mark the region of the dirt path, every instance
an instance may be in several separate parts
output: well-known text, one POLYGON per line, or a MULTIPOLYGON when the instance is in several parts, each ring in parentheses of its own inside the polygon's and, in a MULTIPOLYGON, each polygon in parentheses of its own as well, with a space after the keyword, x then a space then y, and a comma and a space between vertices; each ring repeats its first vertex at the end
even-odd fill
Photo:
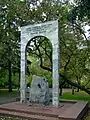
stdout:
POLYGON ((1 97, 0 95, 0 104, 8 103, 11 102, 15 102, 16 101, 16 97, 1 97))
POLYGON ((72 89, 63 89, 62 92, 65 93, 72 93, 72 89))

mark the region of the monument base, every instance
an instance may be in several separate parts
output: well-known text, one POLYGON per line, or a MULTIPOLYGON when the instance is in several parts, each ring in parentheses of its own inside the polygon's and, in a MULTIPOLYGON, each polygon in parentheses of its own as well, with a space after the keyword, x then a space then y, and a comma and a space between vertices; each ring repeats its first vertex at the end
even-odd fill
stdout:
POLYGON ((85 115, 86 112, 87 114, 88 108, 88 102, 82 101, 73 101, 64 100, 60 101, 61 104, 59 105, 63 105, 61 108, 61 106, 57 108, 55 107, 49 106, 33 105, 35 104, 31 105, 30 105, 23 103, 22 104, 19 102, 10 103, 6 104, 0 105, 0 114, 6 116, 10 116, 23 118, 27 118, 31 120, 82 120, 84 115, 85 115))

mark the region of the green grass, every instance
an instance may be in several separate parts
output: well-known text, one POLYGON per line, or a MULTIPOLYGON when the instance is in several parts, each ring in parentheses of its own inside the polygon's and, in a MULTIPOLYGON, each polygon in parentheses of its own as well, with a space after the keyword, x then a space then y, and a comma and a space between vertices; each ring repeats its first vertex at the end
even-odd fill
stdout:
POLYGON ((6 96, 5 97, 11 96, 12 97, 18 96, 19 95, 19 91, 17 89, 13 89, 13 92, 8 92, 8 89, 0 89, 0 96, 2 97, 6 96))
POLYGON ((31 120, 29 119, 22 118, 14 117, 2 116, 0 116, 0 120, 31 120))
POLYGON ((62 99, 75 100, 81 100, 88 101, 90 105, 90 95, 89 95, 83 91, 79 91, 81 92, 75 92, 75 94, 73 95, 70 93, 63 93, 63 95, 59 98, 62 99))
POLYGON ((85 120, 90 120, 90 111, 87 116, 86 115, 85 120))

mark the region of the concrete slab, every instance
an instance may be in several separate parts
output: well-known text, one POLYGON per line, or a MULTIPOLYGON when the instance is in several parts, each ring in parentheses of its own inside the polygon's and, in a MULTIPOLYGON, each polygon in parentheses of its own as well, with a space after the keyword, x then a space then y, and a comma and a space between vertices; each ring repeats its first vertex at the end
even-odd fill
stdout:
POLYGON ((3 115, 16 116, 20 117, 29 118, 33 120, 52 120, 50 119, 55 120, 82 120, 83 115, 84 116, 88 109, 88 102, 82 101, 72 101, 64 100, 66 101, 62 100, 64 101, 60 101, 60 103, 59 107, 47 106, 40 105, 36 104, 26 104, 18 102, 11 103, 5 104, 0 105, 0 114, 3 115))

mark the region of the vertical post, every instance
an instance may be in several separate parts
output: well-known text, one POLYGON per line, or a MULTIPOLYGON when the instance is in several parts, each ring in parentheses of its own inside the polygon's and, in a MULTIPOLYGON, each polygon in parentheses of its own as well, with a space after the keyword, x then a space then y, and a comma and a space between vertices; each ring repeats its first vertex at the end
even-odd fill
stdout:
POLYGON ((53 69, 52 73, 53 75, 53 96, 52 100, 53 104, 52 102, 53 106, 58 107, 59 103, 59 61, 60 63, 59 58, 59 47, 58 46, 54 46, 53 51, 53 69))
POLYGON ((52 77, 53 83, 53 90, 52 93, 53 91, 52 97, 53 95, 52 99, 52 102, 53 106, 58 107, 59 105, 59 76, 60 62, 60 47, 59 49, 60 45, 59 42, 60 44, 59 39, 59 23, 57 20, 55 23, 55 27, 54 25, 55 29, 53 32, 55 34, 52 34, 52 48, 53 46, 52 60, 53 65, 52 70, 52 72, 53 76, 52 74, 53 79, 52 77))
POLYGON ((26 67, 25 63, 26 59, 25 54, 25 50, 22 44, 21 47, 21 73, 20 86, 20 102, 23 103, 24 102, 25 104, 26 100, 26 80, 25 79, 26 67))

